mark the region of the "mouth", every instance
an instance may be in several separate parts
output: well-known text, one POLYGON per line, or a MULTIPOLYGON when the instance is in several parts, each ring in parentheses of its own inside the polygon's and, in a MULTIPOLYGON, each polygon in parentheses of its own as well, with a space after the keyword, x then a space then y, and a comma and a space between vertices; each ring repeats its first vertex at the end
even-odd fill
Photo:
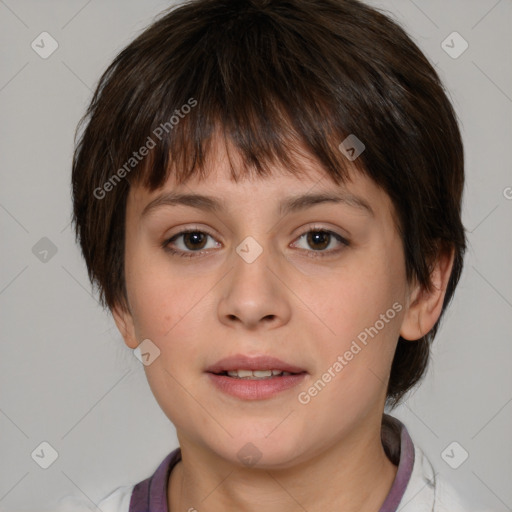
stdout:
POLYGON ((307 373, 305 369, 271 356, 266 355, 256 356, 247 356, 242 354, 238 354, 220 360, 206 369, 206 373, 212 373, 218 375, 225 375, 234 378, 248 379, 269 378, 303 373, 307 373))
POLYGON ((209 372, 215 375, 224 376, 237 379, 248 380, 266 380, 279 377, 284 377, 292 375, 298 375, 305 372, 289 372, 281 370, 276 369, 268 370, 251 370, 241 369, 239 370, 226 371, 216 372, 209 372))
POLYGON ((216 389, 234 397, 247 400, 259 400, 268 398, 298 385, 309 373, 304 369, 269 356, 252 357, 241 355, 236 355, 219 361, 205 370, 216 389))

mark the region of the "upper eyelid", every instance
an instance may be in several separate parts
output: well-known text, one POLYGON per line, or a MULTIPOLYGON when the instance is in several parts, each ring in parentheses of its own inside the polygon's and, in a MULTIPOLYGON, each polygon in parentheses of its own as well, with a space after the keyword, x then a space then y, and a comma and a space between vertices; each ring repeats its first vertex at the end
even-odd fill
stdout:
MULTIPOLYGON (((193 232, 198 232, 206 234, 214 238, 218 236, 210 232, 207 228, 191 226, 182 229, 174 234, 167 237, 168 240, 172 238, 176 237, 182 234, 193 232)), ((349 239, 345 236, 335 230, 335 228, 331 228, 312 223, 314 224, 306 226, 299 236, 307 233, 310 231, 323 231, 332 233, 336 234, 345 239, 349 239)))

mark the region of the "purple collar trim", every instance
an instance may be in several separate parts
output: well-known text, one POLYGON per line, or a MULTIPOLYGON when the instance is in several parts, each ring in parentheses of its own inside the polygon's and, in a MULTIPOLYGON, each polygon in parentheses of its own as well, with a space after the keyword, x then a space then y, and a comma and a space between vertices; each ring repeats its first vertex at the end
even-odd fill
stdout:
POLYGON ((136 484, 132 492, 130 503, 129 512, 168 512, 167 499, 167 486, 170 474, 173 468, 181 459, 181 452, 179 447, 166 456, 152 476, 136 484))
MULTIPOLYGON (((135 485, 131 494, 129 512, 169 512, 167 504, 167 486, 172 469, 181 459, 181 450, 177 448, 167 455, 158 467, 153 475, 135 485)), ((405 425, 395 418, 387 415, 388 419, 400 433, 400 445, 390 448, 396 450, 398 447, 400 453, 397 473, 392 486, 379 512, 395 512, 404 494, 411 476, 414 463, 414 446, 405 425)), ((387 433, 382 435, 383 443, 388 445, 398 443, 398 438, 393 439, 392 434, 387 433)))
MULTIPOLYGON (((384 502, 378 512, 396 512, 402 499, 410 479, 414 465, 415 455, 414 446, 411 438, 404 424, 395 418, 386 414, 387 421, 394 426, 396 430, 400 432, 400 437, 399 446, 393 447, 400 452, 397 472, 391 488, 384 502)), ((392 434, 383 426, 382 436, 383 444, 391 448, 393 444, 397 444, 399 440, 395 437, 393 440, 392 434)))

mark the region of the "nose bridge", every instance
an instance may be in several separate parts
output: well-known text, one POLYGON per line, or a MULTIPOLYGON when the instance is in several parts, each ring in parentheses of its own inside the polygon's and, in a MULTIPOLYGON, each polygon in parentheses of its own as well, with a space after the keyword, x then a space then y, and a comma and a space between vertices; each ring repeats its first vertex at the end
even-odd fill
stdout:
POLYGON ((221 322, 229 324, 240 323, 249 328, 255 328, 259 323, 277 325, 288 321, 290 313, 288 299, 281 282, 275 275, 279 263, 274 256, 269 238, 260 237, 261 243, 253 236, 247 236, 235 249, 232 255, 232 261, 233 267, 225 283, 224 292, 219 304, 219 317, 221 322))

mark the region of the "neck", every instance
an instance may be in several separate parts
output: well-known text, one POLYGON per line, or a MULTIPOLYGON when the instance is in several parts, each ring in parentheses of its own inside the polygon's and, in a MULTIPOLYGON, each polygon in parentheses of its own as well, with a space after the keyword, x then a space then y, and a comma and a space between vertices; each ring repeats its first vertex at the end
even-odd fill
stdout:
POLYGON ((170 512, 195 510, 213 512, 229 510, 242 510, 248 512, 260 512, 262 508, 267 512, 292 512, 302 508, 309 511, 332 510, 378 512, 392 485, 398 468, 386 456, 380 438, 380 418, 377 429, 375 423, 354 429, 352 434, 344 437, 302 463, 283 469, 262 469, 242 467, 194 444, 180 439, 182 461, 175 466, 170 477, 168 502, 170 512))

